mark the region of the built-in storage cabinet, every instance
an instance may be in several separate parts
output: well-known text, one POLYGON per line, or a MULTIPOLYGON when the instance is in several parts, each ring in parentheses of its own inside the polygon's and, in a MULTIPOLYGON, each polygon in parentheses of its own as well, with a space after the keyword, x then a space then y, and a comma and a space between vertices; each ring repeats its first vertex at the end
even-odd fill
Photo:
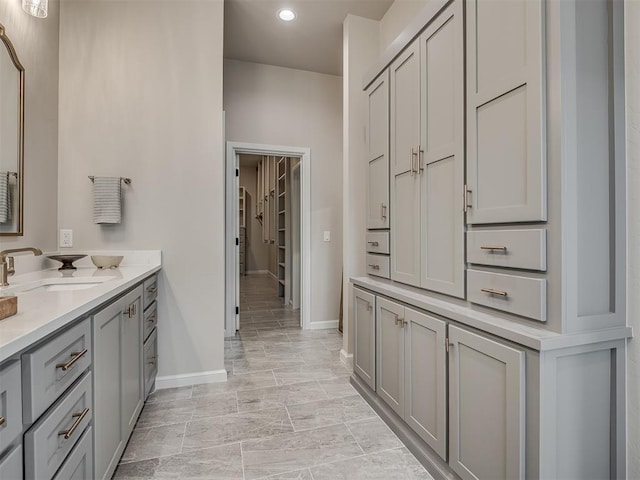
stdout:
POLYGON ((461 478, 470 480, 483 479, 525 479, 525 352, 455 326, 449 326, 449 399, 450 465, 461 478))
POLYGON ((390 107, 391 171, 391 207, 393 220, 391 231, 391 278, 397 281, 458 297, 464 296, 464 217, 462 192, 463 184, 464 125, 463 120, 463 75, 462 2, 458 0, 449 5, 401 55, 389 66, 391 95, 390 107))
POLYGON ((389 74, 386 70, 381 75, 366 91, 368 101, 367 134, 367 162, 368 166, 367 197, 367 229, 388 229, 390 225, 389 197, 389 74))
POLYGON ((94 395, 95 459, 94 463, 95 479, 111 478, 141 410, 144 398, 142 369, 143 347, 142 308, 145 289, 140 285, 93 316, 94 376, 94 395))
POLYGON ((376 337, 376 331, 375 312, 376 308, 374 295, 356 288, 354 291, 354 319, 355 337, 356 341, 354 347, 353 365, 354 371, 372 390, 376 390, 376 367, 375 363, 376 337))
POLYGON ((540 0, 517 2, 497 2, 478 0, 468 0, 466 10, 467 70, 467 182, 471 206, 467 213, 467 223, 476 224, 545 221, 547 217, 546 204, 546 150, 545 39, 544 1, 540 0))
POLYGON ((15 442, 19 442, 23 427, 22 414, 21 362, 17 361, 13 361, 4 365, 0 370, 0 457, 2 457, 4 452, 15 442))

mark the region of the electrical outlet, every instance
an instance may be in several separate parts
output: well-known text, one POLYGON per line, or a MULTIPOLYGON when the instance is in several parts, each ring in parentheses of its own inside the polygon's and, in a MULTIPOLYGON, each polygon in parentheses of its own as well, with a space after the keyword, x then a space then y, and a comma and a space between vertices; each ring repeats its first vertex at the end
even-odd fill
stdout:
POLYGON ((73 230, 69 229, 61 229, 60 231, 59 244, 60 247, 64 247, 68 248, 73 246, 73 230))
POLYGON ((331 232, 329 231, 324 231, 324 235, 323 236, 324 242, 330 242, 331 238, 331 232))

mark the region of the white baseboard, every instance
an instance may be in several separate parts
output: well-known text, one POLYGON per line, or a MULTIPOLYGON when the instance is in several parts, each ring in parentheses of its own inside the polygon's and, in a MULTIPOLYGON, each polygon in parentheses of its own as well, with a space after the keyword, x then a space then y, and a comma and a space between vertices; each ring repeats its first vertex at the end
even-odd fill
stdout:
POLYGON ((345 350, 341 348, 340 355, 340 359, 343 364, 350 370, 352 371, 353 369, 353 354, 347 354, 345 350))
POLYGON ((227 371, 225 369, 212 371, 169 376, 157 377, 156 382, 156 388, 157 390, 195 385, 201 384, 227 382, 227 371))
POLYGON ((330 320, 328 321, 312 322, 308 325, 308 329, 310 330, 331 329, 333 329, 332 328, 337 330, 339 324, 339 320, 330 320))
POLYGON ((267 270, 247 270, 246 272, 245 270, 245 275, 251 275, 262 274, 266 274, 271 273, 267 270))

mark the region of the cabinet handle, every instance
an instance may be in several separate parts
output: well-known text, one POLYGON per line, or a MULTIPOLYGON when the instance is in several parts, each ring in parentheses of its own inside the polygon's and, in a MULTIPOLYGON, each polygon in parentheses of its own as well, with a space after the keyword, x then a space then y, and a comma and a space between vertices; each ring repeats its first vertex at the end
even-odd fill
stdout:
POLYGON ((415 148, 411 147, 411 157, 410 172, 410 176, 413 176, 415 172, 416 173, 414 165, 415 165, 415 159, 417 155, 418 152, 414 151, 414 149, 415 148))
POLYGON ((1 417, 0 415, 0 426, 1 426, 6 423, 6 419, 5 417, 1 417))
POLYGON ((156 322, 157 320, 157 315, 158 314, 154 315, 148 318, 147 322, 152 323, 152 324, 156 322))
POLYGON ((62 371, 66 371, 70 369, 76 362, 88 352, 86 348, 79 352, 71 352, 72 358, 68 361, 69 362, 56 364, 56 369, 60 368, 62 371))
POLYGON ((369 302, 365 302, 367 303, 367 311, 371 311, 372 310, 372 306, 369 302))
POLYGON ((71 418, 76 418, 72 426, 67 430, 59 431, 58 434, 59 436, 64 435, 64 439, 69 439, 89 412, 89 408, 85 408, 82 412, 73 414, 71 418))
POLYGON ((471 208, 471 206, 469 203, 469 194, 472 193, 472 190, 468 188, 467 184, 464 185, 463 196, 463 210, 465 214, 467 213, 469 208, 471 208))
POLYGON ((505 252, 507 251, 507 246, 480 246, 480 249, 483 250, 488 250, 492 252, 493 251, 499 250, 505 252))
POLYGON ((380 268, 380 266, 376 264, 375 265, 373 264, 368 264, 368 266, 375 270, 379 270, 380 268))
POLYGON ((128 316, 128 318, 131 318, 135 316, 137 308, 135 303, 132 304, 122 313, 128 316))
POLYGON ((157 361, 158 356, 153 356, 155 357, 149 357, 148 363, 152 365, 155 365, 157 361))
POLYGON ((371 246, 375 246, 375 247, 379 246, 379 242, 375 241, 368 241, 367 243, 371 245, 371 246))
POLYGON ((508 295, 506 291, 502 291, 486 288, 480 288, 481 292, 487 293, 487 294, 500 296, 505 297, 509 296, 508 295))
POLYGON ((387 206, 383 203, 381 203, 381 219, 385 220, 387 216, 386 213, 387 206))
POLYGON ((423 158, 424 154, 424 150, 420 148, 420 145, 418 148, 418 154, 419 152, 417 163, 418 163, 417 167, 417 172, 420 173, 424 170, 423 164, 424 164, 423 158))
POLYGON ((156 286, 151 286, 147 288, 147 292, 151 294, 155 294, 157 291, 158 290, 156 286))

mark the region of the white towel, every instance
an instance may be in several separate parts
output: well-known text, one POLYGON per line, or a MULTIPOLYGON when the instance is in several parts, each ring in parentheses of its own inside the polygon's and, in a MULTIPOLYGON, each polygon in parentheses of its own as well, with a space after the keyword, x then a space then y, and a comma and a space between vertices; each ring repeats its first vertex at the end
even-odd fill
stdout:
POLYGON ((117 224, 121 223, 121 177, 94 177, 94 223, 99 224, 117 224))
POLYGON ((12 218, 11 185, 9 181, 10 173, 8 172, 0 172, 0 224, 10 222, 12 218))

